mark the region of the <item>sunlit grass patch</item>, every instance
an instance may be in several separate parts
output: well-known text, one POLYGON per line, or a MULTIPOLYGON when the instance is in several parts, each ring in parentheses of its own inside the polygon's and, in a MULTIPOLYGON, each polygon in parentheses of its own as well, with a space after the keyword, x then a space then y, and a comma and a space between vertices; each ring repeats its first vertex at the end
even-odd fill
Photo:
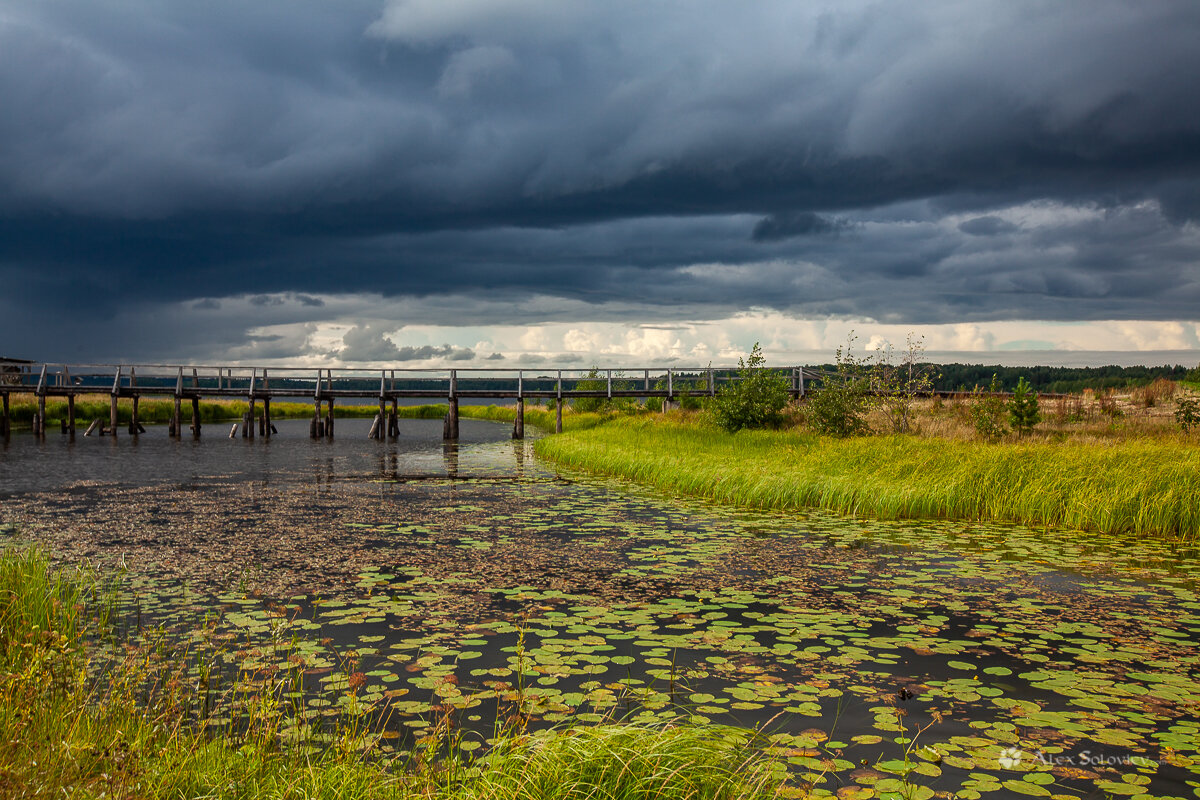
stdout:
POLYGON ((737 504, 778 509, 813 507, 885 518, 949 518, 973 520, 1009 520, 1032 525, 1193 539, 1200 533, 1200 448, 1185 443, 1152 440, 983 442, 909 436, 888 436, 836 439, 788 431, 743 431, 732 435, 697 421, 646 418, 613 420, 598 428, 545 439, 536 444, 538 454, 564 465, 624 477, 671 490, 737 504))

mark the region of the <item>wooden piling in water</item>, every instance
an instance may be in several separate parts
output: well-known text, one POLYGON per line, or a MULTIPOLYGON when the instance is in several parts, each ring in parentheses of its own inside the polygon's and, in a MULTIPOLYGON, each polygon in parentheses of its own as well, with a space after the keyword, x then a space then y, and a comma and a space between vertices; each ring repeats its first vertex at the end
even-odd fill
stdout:
POLYGON ((383 438, 379 435, 379 431, 382 424, 382 418, 380 414, 377 414, 373 420, 372 425, 369 431, 368 436, 369 439, 378 439, 383 438))
POLYGON ((132 398, 132 406, 130 423, 127 431, 132 435, 135 435, 139 433, 139 425, 138 421, 139 409, 139 396, 135 394, 132 398))
POLYGON ((2 413, 0 413, 0 435, 8 437, 10 433, 10 398, 9 393, 5 392, 1 397, 0 405, 2 405, 2 413))
POLYGON ((236 423, 234 423, 231 429, 229 434, 229 438, 232 439, 236 438, 239 425, 236 423))
POLYGON ((46 406, 46 398, 44 392, 38 397, 38 408, 37 421, 35 424, 36 428, 35 432, 40 436, 45 436, 46 406))
POLYGON ((68 414, 67 421, 67 431, 71 437, 75 437, 76 429, 75 394, 67 394, 67 401, 68 414))
POLYGON ((523 440, 524 436, 524 398, 518 398, 512 435, 512 439, 517 440, 523 440))
POLYGON ((118 396, 115 392, 111 397, 110 408, 110 421, 111 435, 115 437, 117 436, 118 417, 118 396))
POLYGON ((199 439, 201 434, 201 427, 200 404, 199 397, 194 397, 191 399, 192 407, 192 422, 191 427, 194 438, 199 439))
POLYGON ((457 377, 456 370, 450 370, 449 385, 448 410, 444 420, 443 435, 444 440, 457 440, 459 436, 459 403, 457 395, 457 377))
POLYGON ((264 437, 269 438, 274 431, 270 415, 270 398, 269 397, 264 397, 263 404, 263 433, 264 437))
POLYGON ((99 428, 102 435, 103 434, 102 419, 96 417, 86 430, 84 436, 91 436, 96 429, 99 428))
POLYGON ((398 437, 399 433, 398 414, 398 398, 393 397, 391 401, 391 411, 389 419, 388 432, 388 437, 398 437))
POLYGON ((327 399, 327 414, 324 427, 324 434, 326 438, 333 438, 334 434, 334 400, 332 396, 327 399))

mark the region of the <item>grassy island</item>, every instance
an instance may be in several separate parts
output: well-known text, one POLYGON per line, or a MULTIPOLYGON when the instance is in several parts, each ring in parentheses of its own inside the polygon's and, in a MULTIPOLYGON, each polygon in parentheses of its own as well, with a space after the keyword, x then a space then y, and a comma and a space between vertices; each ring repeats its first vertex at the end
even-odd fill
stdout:
POLYGON ((823 508, 845 513, 891 518, 917 517, 1015 521, 1029 525, 1192 540, 1200 534, 1200 445, 1178 432, 1135 430, 1122 435, 1047 435, 993 442, 943 435, 892 435, 846 438, 820 436, 797 429, 724 432, 699 415, 615 417, 601 426, 539 440, 536 453, 563 466, 626 478, 666 490, 740 505, 776 509, 823 508))

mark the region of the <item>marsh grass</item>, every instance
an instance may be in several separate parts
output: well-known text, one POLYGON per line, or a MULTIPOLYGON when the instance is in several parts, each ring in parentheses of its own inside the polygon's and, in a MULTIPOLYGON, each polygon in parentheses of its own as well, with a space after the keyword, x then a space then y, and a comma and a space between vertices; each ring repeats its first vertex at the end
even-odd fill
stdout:
POLYGON ((1014 521, 1030 525, 1193 540, 1200 534, 1200 447, 1181 435, 1165 435, 1159 439, 1070 439, 1036 438, 992 443, 965 439, 895 435, 839 439, 789 431, 744 431, 730 435, 698 418, 618 419, 597 428, 539 440, 536 453, 566 466, 628 478, 668 490, 735 504, 777 509, 824 508, 850 514, 889 518, 941 518, 1014 521))
MULTIPOLYGON (((474 760, 436 742, 405 755, 387 754, 375 748, 380 733, 352 714, 314 740, 321 746, 296 746, 278 691, 290 688, 286 675, 273 682, 250 679, 229 688, 243 709, 241 725, 198 725, 185 700, 204 690, 187 656, 150 639, 125 637, 120 627, 119 587, 91 570, 55 568, 40 548, 9 546, 0 557, 0 797, 261 798, 445 798, 449 800, 496 798, 625 798, 629 800, 778 797, 783 791, 782 765, 764 757, 756 732, 716 726, 651 726, 616 723, 564 727, 528 735, 523 728, 508 729, 485 755, 474 760), (112 656, 98 668, 105 641, 112 656)), ((438 727, 450 746, 462 735, 447 725, 438 727)))

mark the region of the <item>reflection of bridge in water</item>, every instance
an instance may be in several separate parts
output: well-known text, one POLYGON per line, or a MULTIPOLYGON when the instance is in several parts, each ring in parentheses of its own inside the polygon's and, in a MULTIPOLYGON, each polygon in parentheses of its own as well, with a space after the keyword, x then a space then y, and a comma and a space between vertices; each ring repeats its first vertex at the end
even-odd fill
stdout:
MULTIPOLYGON (((272 399, 305 400, 314 403, 309 432, 312 438, 333 437, 335 402, 339 400, 378 401, 378 411, 368 436, 378 440, 399 436, 399 400, 433 399, 447 403, 442 436, 447 441, 458 440, 460 400, 515 400, 514 438, 524 438, 525 399, 555 401, 557 433, 562 431, 562 402, 580 399, 661 398, 664 410, 684 396, 714 395, 722 384, 738 380, 738 368, 641 368, 566 370, 531 374, 525 369, 323 369, 160 365, 76 365, 5 361, 0 362, 1 435, 11 433, 10 394, 33 394, 37 403, 32 432, 46 435, 46 398, 66 398, 66 415, 59 420, 62 433, 75 435, 77 396, 103 394, 110 397, 109 419, 93 419, 85 434, 118 435, 118 401, 129 398, 132 411, 127 429, 132 436, 145 432, 137 416, 141 397, 169 398, 175 402, 168 426, 169 436, 182 437, 185 424, 193 437, 201 437, 201 400, 244 400, 249 407, 230 435, 270 437, 275 431, 270 421, 272 399), (190 404, 190 419, 183 416, 184 403, 190 404)), ((806 370, 800 366, 772 370, 788 378, 793 397, 804 396, 806 370)))

